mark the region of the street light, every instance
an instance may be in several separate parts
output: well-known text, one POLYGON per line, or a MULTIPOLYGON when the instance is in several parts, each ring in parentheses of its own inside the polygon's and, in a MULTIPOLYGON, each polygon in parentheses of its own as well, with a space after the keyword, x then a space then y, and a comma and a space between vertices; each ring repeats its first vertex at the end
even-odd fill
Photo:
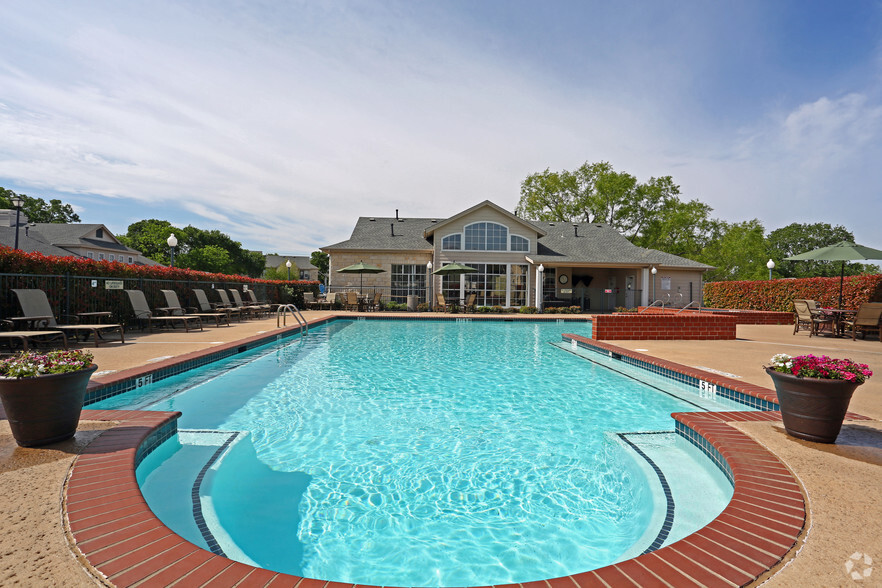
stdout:
POLYGON ((652 292, 653 299, 652 303, 656 302, 655 301, 655 294, 656 290, 655 277, 657 273, 657 268, 653 266, 651 269, 652 277, 653 275, 652 292))
POLYGON ((290 259, 286 261, 287 275, 287 280, 290 281, 291 279, 291 271, 292 263, 290 259))
POLYGON ((427 273, 428 287, 427 298, 428 298, 427 302, 430 310, 434 309, 433 308, 433 288, 432 269, 433 265, 431 260, 426 263, 427 273))
POLYGON ((769 280, 773 279, 772 278, 772 271, 775 267, 775 265, 776 265, 772 259, 769 259, 766 265, 769 270, 769 280))
POLYGON ((175 248, 178 244, 178 240, 172 232, 167 240, 167 243, 170 249, 170 262, 171 267, 174 267, 174 252, 175 248))
POLYGON ((19 232, 20 212, 25 200, 17 195, 11 198, 12 205, 16 210, 16 223, 15 238, 14 247, 17 251, 19 247, 19 232))

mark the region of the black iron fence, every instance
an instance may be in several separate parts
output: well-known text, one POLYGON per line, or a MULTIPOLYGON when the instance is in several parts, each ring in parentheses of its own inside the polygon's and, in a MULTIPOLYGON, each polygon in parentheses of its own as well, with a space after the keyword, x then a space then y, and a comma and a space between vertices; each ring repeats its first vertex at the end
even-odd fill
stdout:
POLYGON ((111 311, 114 322, 129 323, 135 318, 124 289, 135 289, 143 291, 151 308, 166 307, 166 300, 161 290, 175 290, 182 307, 198 307, 193 290, 199 288, 205 291, 210 302, 217 303, 221 301, 214 290, 219 289, 253 290, 258 300, 273 303, 292 303, 302 306, 304 291, 318 292, 318 286, 231 282, 209 282, 193 280, 168 280, 137 278, 117 278, 62 275, 0 274, 0 318, 20 316, 22 311, 12 289, 40 289, 45 291, 55 315, 63 322, 79 313, 88 312, 111 311))

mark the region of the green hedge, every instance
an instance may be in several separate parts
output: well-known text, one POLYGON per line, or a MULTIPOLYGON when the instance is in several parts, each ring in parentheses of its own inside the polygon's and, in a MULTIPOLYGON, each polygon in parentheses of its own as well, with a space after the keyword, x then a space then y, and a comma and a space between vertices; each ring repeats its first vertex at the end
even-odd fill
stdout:
MULTIPOLYGON (((821 278, 785 279, 750 281, 712 282, 704 285, 704 306, 711 308, 783 311, 789 312, 793 310, 792 300, 797 299, 815 299, 821 307, 834 307, 838 305, 840 277, 821 278)), ((856 308, 865 302, 882 301, 882 275, 865 275, 863 276, 846 276, 843 285, 842 304, 843 308, 856 308)))

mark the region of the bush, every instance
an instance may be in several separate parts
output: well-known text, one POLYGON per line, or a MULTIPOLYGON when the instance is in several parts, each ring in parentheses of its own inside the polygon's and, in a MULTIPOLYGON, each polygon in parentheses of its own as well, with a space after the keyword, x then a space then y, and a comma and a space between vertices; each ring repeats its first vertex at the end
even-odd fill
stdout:
POLYGON ((503 313, 503 309, 502 307, 498 305, 493 305, 495 306, 490 307, 490 312, 499 314, 503 313))
POLYGON ((521 306, 519 309, 519 313, 524 314, 534 314, 538 312, 538 309, 534 306, 521 306))
POLYGON ((559 310, 557 307, 546 307, 548 308, 543 308, 543 313, 546 314, 558 314, 559 310))
MULTIPOLYGON (((715 282, 703 284, 704 307, 713 308, 757 310, 793 312, 793 299, 815 299, 821 307, 836 307, 839 303, 840 277, 824 278, 783 279, 771 280, 715 282)), ((863 302, 882 301, 882 275, 865 275, 863 276, 846 276, 843 283, 842 308, 858 308, 863 302)))
POLYGON ((406 311, 407 307, 406 303, 401 303, 393 301, 385 302, 385 310, 392 311, 406 311))
POLYGON ((429 305, 426 303, 421 303, 417 305, 417 312, 427 312, 429 309, 429 305))
POLYGON ((487 306, 481 306, 476 308, 476 312, 481 313, 487 313, 491 312, 491 308, 487 306))

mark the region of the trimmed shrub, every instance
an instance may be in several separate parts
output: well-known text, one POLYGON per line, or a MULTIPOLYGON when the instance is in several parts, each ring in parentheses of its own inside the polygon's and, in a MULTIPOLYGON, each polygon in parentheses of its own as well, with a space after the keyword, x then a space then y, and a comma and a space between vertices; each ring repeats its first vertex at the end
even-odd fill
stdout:
MULTIPOLYGON (((815 299, 821 307, 834 307, 838 305, 840 277, 812 278, 745 281, 713 282, 703 286, 704 298, 703 305, 709 308, 759 310, 791 312, 793 308, 792 301, 796 299, 815 299)), ((847 308, 856 308, 865 302, 882 301, 882 275, 846 276, 843 283, 842 296, 842 307, 847 308)))
POLYGON ((417 312, 427 312, 429 309, 429 305, 426 303, 419 303, 416 308, 417 312))
POLYGON ((521 306, 519 309, 519 313, 524 314, 534 314, 538 312, 538 309, 534 306, 521 306))

